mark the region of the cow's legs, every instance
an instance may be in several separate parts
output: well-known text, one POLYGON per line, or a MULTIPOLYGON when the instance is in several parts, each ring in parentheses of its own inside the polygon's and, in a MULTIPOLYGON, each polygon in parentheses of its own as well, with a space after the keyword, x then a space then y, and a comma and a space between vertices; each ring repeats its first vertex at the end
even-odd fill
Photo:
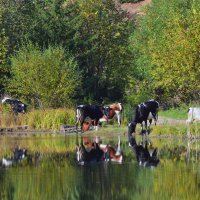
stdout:
POLYGON ((81 133, 83 133, 84 132, 83 127, 84 122, 85 120, 85 116, 81 116, 80 119, 81 129, 81 133))
POLYGON ((146 119, 145 123, 145 127, 146 131, 145 129, 145 134, 146 138, 145 136, 146 142, 146 143, 150 144, 149 134, 150 132, 150 124, 151 124, 149 119, 149 122, 150 123, 148 127, 148 122, 146 119))
POLYGON ((151 120, 150 118, 148 127, 147 131, 149 135, 150 133, 150 127, 152 122, 152 118, 151 120))
POLYGON ((147 137, 148 134, 148 130, 147 119, 145 122, 145 133, 147 137))
MULTIPOLYGON (((80 109, 77 108, 76 113, 76 134, 78 134, 78 127, 79 121, 83 120, 82 119, 80 109)), ((82 125, 81 126, 82 128, 82 125)))
POLYGON ((142 121, 141 126, 141 134, 143 135, 144 134, 143 123, 142 121))
POLYGON ((83 130, 83 125, 84 121, 81 121, 81 133, 85 132, 83 130))
POLYGON ((118 126, 122 125, 121 124, 120 113, 116 113, 118 122, 118 126))
POLYGON ((95 119, 94 121, 94 125, 96 132, 98 129, 98 121, 100 120, 95 119))
POLYGON ((76 124, 76 134, 78 134, 78 121, 76 124))

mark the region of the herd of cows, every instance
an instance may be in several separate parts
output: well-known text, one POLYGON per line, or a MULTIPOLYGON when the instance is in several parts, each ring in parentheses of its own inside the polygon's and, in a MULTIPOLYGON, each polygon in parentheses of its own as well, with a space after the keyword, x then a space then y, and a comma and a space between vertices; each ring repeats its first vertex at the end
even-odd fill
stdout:
MULTIPOLYGON (((117 162, 121 163, 123 160, 123 156, 120 145, 120 138, 119 136, 117 148, 114 147, 109 144, 102 144, 97 138, 93 141, 87 137, 81 134, 81 143, 79 146, 78 139, 78 129, 80 123, 81 131, 82 133, 89 130, 90 127, 92 126, 97 130, 100 123, 107 122, 116 116, 119 127, 121 124, 121 116, 123 109, 122 103, 114 103, 109 105, 104 106, 94 105, 81 105, 77 106, 76 113, 76 155, 76 159, 80 165, 86 162, 111 161, 117 162)), ((147 143, 148 139, 144 144, 137 144, 135 137, 136 127, 137 124, 141 124, 141 135, 148 136, 150 132, 150 126, 153 120, 157 124, 158 118, 159 103, 154 100, 149 100, 139 104, 135 109, 133 115, 132 121, 128 125, 128 139, 129 145, 133 150, 140 165, 148 167, 157 166, 159 162, 159 160, 156 147, 150 154, 147 143)), ((10 105, 14 114, 18 116, 18 113, 25 113, 27 105, 20 101, 16 99, 8 98, 2 98, 2 104, 6 103, 10 105)), ((188 133, 191 137, 189 125, 194 122, 200 121, 200 108, 194 107, 188 109, 188 119, 185 121, 188 126, 188 133)), ((14 160, 21 160, 26 153, 21 149, 16 149, 14 153, 14 160)), ((2 162, 5 166, 11 164, 11 161, 3 159, 2 162)))
MULTIPOLYGON (((96 129, 97 131, 99 122, 111 120, 116 115, 118 122, 119 127, 121 123, 121 118, 120 118, 123 108, 121 103, 115 103, 113 104, 104 106, 90 105, 81 105, 77 107, 76 114, 76 129, 78 134, 78 127, 79 121, 81 126, 81 131, 84 132, 88 130, 91 125, 93 125, 96 129)), ((132 133, 135 132, 136 126, 138 123, 141 124, 142 132, 146 134, 146 135, 150 133, 150 126, 152 122, 153 119, 156 123, 158 119, 158 115, 159 103, 154 100, 150 100, 145 102, 138 105, 135 110, 131 123, 129 123, 128 128, 128 132, 132 133), (143 127, 143 126, 145 125, 145 131, 143 127)))
MULTIPOLYGON (((123 109, 122 103, 114 103, 109 105, 104 106, 94 105, 81 105, 77 106, 76 113, 76 131, 78 134, 78 126, 80 121, 81 133, 87 131, 92 126, 97 130, 100 123, 104 121, 107 122, 116 116, 119 127, 121 124, 121 116, 123 109)), ((150 132, 150 126, 153 119, 156 125, 158 118, 159 103, 154 100, 150 100, 139 104, 134 111, 132 121, 128 125, 128 134, 135 132, 136 126, 137 124, 141 124, 141 133, 148 135, 150 132), (145 126, 145 131, 144 129, 145 126)), ((2 98, 2 104, 10 104, 12 111, 16 116, 19 113, 26 113, 27 109, 27 105, 20 100, 7 97, 2 98)), ((188 118, 186 122, 188 129, 187 133, 190 138, 192 135, 190 129, 190 124, 200 121, 200 107, 191 107, 188 111, 188 118)))

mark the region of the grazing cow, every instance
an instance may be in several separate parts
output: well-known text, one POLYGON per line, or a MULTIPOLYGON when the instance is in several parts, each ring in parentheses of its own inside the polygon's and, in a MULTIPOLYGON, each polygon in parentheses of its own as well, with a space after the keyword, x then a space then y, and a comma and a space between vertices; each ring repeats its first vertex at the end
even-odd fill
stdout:
POLYGON ((16 99, 8 98, 9 97, 4 97, 2 100, 2 104, 6 103, 10 105, 14 114, 18 115, 18 113, 25 113, 26 111, 26 109, 27 105, 16 99))
MULTIPOLYGON (((116 103, 106 106, 104 106, 106 114, 106 117, 107 115, 108 119, 111 119, 116 116, 117 118, 118 123, 119 127, 121 124, 121 120, 120 116, 122 112, 123 108, 121 103, 116 103)), ((100 119, 100 121, 105 121, 102 119, 100 119)))
POLYGON ((138 145, 136 142, 135 137, 131 135, 129 135, 129 146, 131 146, 136 156, 136 158, 140 166, 149 167, 157 167, 159 163, 158 152, 157 148, 153 149, 148 149, 148 146, 146 142, 144 146, 142 144, 138 145))
POLYGON ((152 122, 152 119, 154 119, 156 125, 156 123, 158 118, 158 114, 159 104, 158 102, 153 100, 150 100, 140 104, 136 107, 135 114, 134 114, 132 122, 128 125, 128 130, 130 135, 131 134, 135 131, 137 123, 140 123, 141 125, 142 130, 141 131, 142 135, 144 132, 143 127, 143 123, 145 123, 145 133, 146 135, 150 133, 150 126, 152 122), (149 121, 149 126, 147 126, 147 121, 149 121))
POLYGON ((82 132, 86 131, 89 127, 88 125, 87 128, 83 128, 83 126, 85 119, 89 117, 91 119, 91 123, 89 123, 89 125, 93 124, 96 128, 96 130, 98 129, 98 125, 99 121, 100 118, 104 118, 107 122, 107 116, 105 114, 105 110, 102 106, 94 105, 79 105, 76 110, 76 131, 78 134, 78 126, 79 120, 81 125, 81 130, 82 132))
POLYGON ((188 114, 188 119, 186 120, 187 128, 187 133, 188 137, 191 137, 192 135, 190 131, 190 124, 198 122, 200 122, 200 108, 196 107, 191 107, 190 109, 189 107, 188 114))

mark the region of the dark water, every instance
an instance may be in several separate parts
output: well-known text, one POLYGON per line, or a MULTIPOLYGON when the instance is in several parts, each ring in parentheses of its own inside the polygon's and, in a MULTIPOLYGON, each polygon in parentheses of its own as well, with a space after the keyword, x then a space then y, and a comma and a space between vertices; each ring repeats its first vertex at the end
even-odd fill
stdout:
MULTIPOLYGON (((122 164, 112 163, 106 163, 90 164, 83 166, 77 165, 75 158, 75 135, 63 137, 65 136, 25 138, 0 138, 0 148, 1 152, 0 157, 9 156, 12 149, 16 145, 20 145, 29 149, 29 153, 40 152, 40 158, 29 163, 26 159, 21 163, 8 168, 0 168, 0 200, 7 200, 62 200, 67 199, 71 200, 76 199, 120 199, 196 199, 200 199, 200 141, 188 142, 187 140, 175 139, 165 139, 151 138, 152 147, 157 147, 160 161, 159 165, 154 168, 148 168, 140 166, 132 149, 128 145, 126 136, 121 136, 122 144, 122 148, 125 160, 122 164)), ((117 144, 117 136, 110 135, 102 137, 103 143, 108 143, 113 145, 117 144)), ((141 137, 136 137, 138 144, 141 137)))

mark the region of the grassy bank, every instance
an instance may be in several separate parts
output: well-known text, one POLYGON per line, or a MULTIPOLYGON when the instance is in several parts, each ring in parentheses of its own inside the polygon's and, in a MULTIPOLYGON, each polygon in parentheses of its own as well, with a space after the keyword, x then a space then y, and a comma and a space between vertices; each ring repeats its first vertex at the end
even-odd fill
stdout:
POLYGON ((33 110, 24 114, 19 114, 18 116, 14 116, 12 113, 6 112, 1 114, 0 123, 0 127, 12 127, 24 125, 28 125, 30 129, 34 129, 51 130, 49 129, 55 130, 59 130, 61 124, 74 125, 75 123, 75 111, 72 109, 63 108, 61 109, 51 109, 33 110))
POLYGON ((188 108, 184 107, 182 108, 172 108, 168 110, 162 111, 163 110, 159 111, 159 116, 161 116, 174 119, 187 119, 187 114, 188 108))
MULTIPOLYGON (((20 114, 16 117, 9 112, 3 111, 0 116, 0 128, 28 125, 30 129, 41 130, 60 130, 60 125, 64 124, 69 125, 75 125, 75 109, 61 108, 59 109, 46 109, 34 110, 30 111, 25 114, 20 114)), ((187 128, 185 124, 177 124, 172 120, 167 123, 163 123, 162 125, 156 126, 152 125, 152 135, 186 135, 187 131, 187 128), (173 121, 173 123, 170 122, 173 121)), ((107 126, 107 122, 103 124, 103 127, 106 126, 105 129, 101 127, 99 131, 103 130, 102 132, 106 134, 110 132, 114 132, 118 133, 122 132, 126 134, 128 129, 126 124, 132 120, 133 109, 129 108, 125 108, 122 117, 122 124, 121 128, 117 128, 117 123, 115 119, 114 119, 108 123, 112 126, 107 126)), ((181 108, 176 108, 170 109, 166 111, 159 111, 158 115, 164 117, 174 119, 187 119, 187 110, 186 106, 181 108)), ((192 125, 193 132, 197 132, 199 129, 199 125, 192 125)), ((137 132, 141 131, 140 130, 140 126, 138 123, 137 128, 137 132)))

